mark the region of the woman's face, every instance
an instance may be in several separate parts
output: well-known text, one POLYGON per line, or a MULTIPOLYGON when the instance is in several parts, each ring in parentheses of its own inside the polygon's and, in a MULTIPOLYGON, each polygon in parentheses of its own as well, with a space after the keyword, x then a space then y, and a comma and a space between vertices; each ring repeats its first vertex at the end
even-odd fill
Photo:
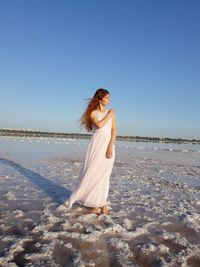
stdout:
POLYGON ((101 103, 105 106, 106 106, 110 104, 110 96, 111 95, 107 94, 102 98, 101 103))

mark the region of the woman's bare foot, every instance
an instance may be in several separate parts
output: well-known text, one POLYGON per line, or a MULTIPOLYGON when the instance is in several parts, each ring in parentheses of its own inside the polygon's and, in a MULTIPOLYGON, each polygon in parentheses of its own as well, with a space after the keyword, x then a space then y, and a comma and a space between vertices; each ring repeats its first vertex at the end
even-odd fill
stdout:
POLYGON ((102 213, 104 214, 108 214, 109 212, 109 210, 108 206, 103 206, 102 209, 102 213))
POLYGON ((101 208, 94 207, 93 209, 92 207, 91 213, 97 214, 101 214, 101 208))

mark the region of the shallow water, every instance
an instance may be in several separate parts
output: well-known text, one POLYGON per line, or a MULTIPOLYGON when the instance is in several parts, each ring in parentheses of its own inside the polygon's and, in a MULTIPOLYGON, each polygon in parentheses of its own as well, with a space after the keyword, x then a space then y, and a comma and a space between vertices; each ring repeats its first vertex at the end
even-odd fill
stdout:
POLYGON ((132 142, 116 142, 116 158, 110 182, 110 188, 108 201, 111 209, 109 215, 100 215, 90 214, 90 210, 78 204, 74 205, 71 211, 66 205, 77 178, 82 165, 89 140, 38 138, 0 137, 0 266, 95 266, 99 267, 132 266, 150 267, 163 266, 177 267, 182 266, 200 267, 200 154, 198 148, 190 149, 184 145, 172 146, 174 145, 161 146, 154 143, 151 148, 148 144, 136 145, 132 142))

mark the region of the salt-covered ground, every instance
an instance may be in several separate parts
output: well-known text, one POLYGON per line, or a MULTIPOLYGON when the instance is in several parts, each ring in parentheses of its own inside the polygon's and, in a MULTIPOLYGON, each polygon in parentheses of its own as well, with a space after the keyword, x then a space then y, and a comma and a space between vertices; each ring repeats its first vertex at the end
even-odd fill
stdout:
POLYGON ((89 140, 73 140, 67 139, 0 137, 0 267, 23 266, 82 266, 113 267, 128 266, 155 267, 159 266, 182 267, 200 267, 200 147, 183 145, 116 142, 116 158, 110 182, 110 188, 108 201, 111 209, 109 215, 100 215, 90 214, 90 210, 76 203, 71 211, 66 205, 83 163, 89 140))

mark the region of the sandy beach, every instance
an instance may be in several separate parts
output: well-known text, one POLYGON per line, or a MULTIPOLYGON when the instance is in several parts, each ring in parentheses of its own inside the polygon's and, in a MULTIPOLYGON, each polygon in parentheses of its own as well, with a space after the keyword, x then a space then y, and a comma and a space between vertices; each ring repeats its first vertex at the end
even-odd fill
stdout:
POLYGON ((109 215, 99 215, 91 214, 90 210, 77 203, 71 210, 67 207, 68 199, 74 186, 83 162, 89 140, 81 140, 49 138, 0 137, 0 266, 4 267, 25 266, 45 266, 53 267, 62 266, 87 267, 91 266, 102 267, 138 266, 143 267, 200 267, 200 146, 196 145, 154 144, 127 142, 120 141, 116 143, 116 158, 110 181, 109 201, 110 211, 109 215))

